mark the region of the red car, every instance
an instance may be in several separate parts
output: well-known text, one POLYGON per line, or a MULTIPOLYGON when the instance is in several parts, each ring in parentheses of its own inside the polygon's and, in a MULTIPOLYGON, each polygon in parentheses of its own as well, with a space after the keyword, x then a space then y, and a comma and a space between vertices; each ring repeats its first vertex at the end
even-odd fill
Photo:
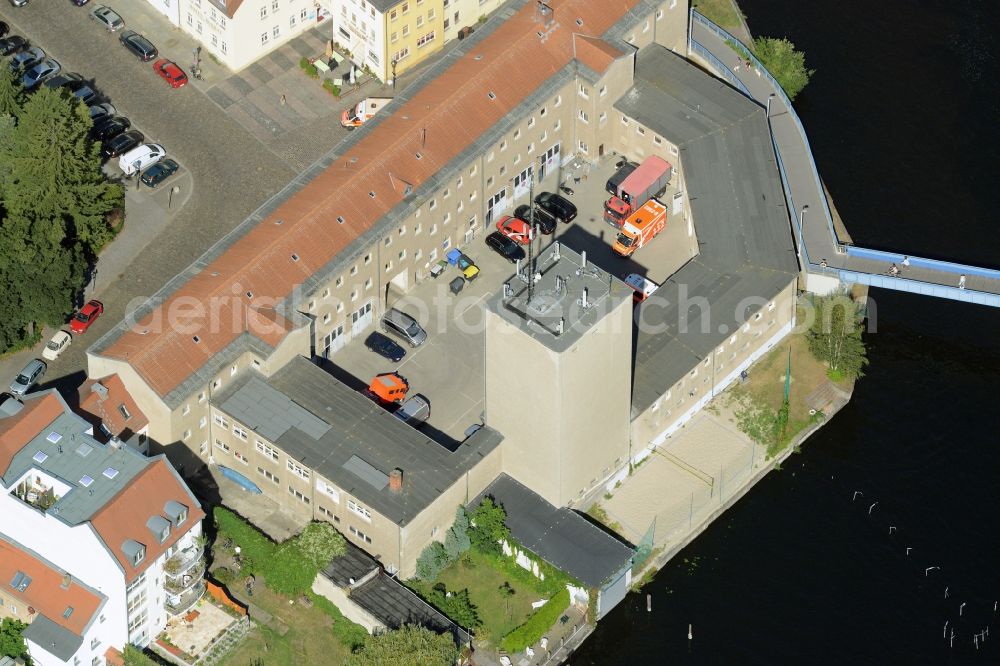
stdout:
POLYGON ((528 223, 518 218, 509 216, 503 216, 497 223, 497 228, 500 233, 522 245, 527 245, 533 237, 528 223))
POLYGON ((103 312, 104 308, 102 302, 95 300, 91 300, 73 317, 70 327, 72 332, 76 334, 81 334, 87 331, 92 324, 103 312))
POLYGON ((158 59, 153 66, 154 70, 174 88, 179 88, 183 86, 188 82, 188 78, 178 65, 171 61, 166 59, 158 59))

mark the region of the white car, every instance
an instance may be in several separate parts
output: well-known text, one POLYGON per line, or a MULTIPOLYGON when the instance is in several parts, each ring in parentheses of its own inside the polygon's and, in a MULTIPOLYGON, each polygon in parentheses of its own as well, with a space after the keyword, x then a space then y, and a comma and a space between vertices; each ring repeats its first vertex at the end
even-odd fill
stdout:
POLYGON ((47 344, 42 354, 43 358, 50 360, 55 360, 69 347, 72 342, 72 337, 70 333, 61 330, 56 333, 47 344))
POLYGON ((136 175, 141 171, 161 160, 165 155, 165 151, 163 147, 157 144, 144 144, 122 155, 119 159, 119 167, 127 178, 136 175))

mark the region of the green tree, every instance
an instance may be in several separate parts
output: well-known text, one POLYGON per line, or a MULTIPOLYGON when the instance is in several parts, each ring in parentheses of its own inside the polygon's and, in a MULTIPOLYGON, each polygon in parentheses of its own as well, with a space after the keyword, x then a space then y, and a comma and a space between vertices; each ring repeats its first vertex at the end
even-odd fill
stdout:
POLYGON ((806 69, 804 53, 795 50, 794 44, 787 39, 762 37, 754 40, 754 54, 778 82, 788 97, 793 100, 808 83, 815 70, 806 69))
POLYGON ((23 637, 24 630, 28 625, 18 620, 9 617, 3 619, 0 625, 0 655, 15 658, 28 656, 26 643, 23 637))
POLYGON ((16 118, 20 111, 23 101, 24 94, 23 89, 20 83, 15 77, 9 68, 0 68, 0 118, 7 116, 16 118))
POLYGON ((473 545, 482 552, 496 554, 500 552, 500 542, 506 539, 509 535, 509 530, 506 525, 506 513, 502 506, 495 504, 491 497, 486 497, 481 502, 472 515, 471 521, 475 528, 470 531, 470 537, 473 545))
POLYGON ((516 591, 510 584, 509 581, 505 581, 498 589, 501 596, 505 599, 506 613, 509 619, 510 615, 510 610, 509 608, 510 598, 515 595, 516 591))
POLYGON ((65 91, 56 91, 43 87, 24 102, 15 131, 8 133, 8 138, 0 141, 0 154, 10 165, 12 171, 1 187, 6 215, 36 221, 43 220, 65 229, 65 235, 83 249, 88 259, 93 259, 101 248, 113 238, 114 232, 107 222, 107 214, 123 205, 124 193, 121 185, 108 181, 102 172, 98 145, 89 138, 88 133, 92 125, 84 105, 65 91))
POLYGON ((807 333, 808 346, 814 356, 828 365, 831 378, 836 379, 843 377, 851 379, 863 376, 863 369, 868 363, 866 348, 862 336, 862 324, 863 316, 859 306, 846 295, 833 295, 814 299, 815 317, 807 333))
POLYGON ((130 644, 126 644, 123 654, 125 666, 157 666, 160 662, 146 654, 142 649, 130 644))
POLYGON ((345 666, 453 666, 458 655, 458 650, 451 636, 446 634, 437 634, 423 627, 405 625, 398 629, 375 634, 367 638, 362 648, 347 658, 345 666))
POLYGON ((57 326, 63 323, 82 284, 86 262, 81 249, 73 244, 62 225, 42 220, 35 221, 19 216, 8 216, 0 225, 0 288, 5 296, 0 301, 0 349, 15 347, 32 336, 34 323, 41 322, 57 326))
POLYGON ((448 565, 449 559, 444 547, 440 542, 435 541, 428 545, 421 553, 416 562, 416 573, 417 577, 424 581, 429 582, 435 580, 443 569, 448 565))
POLYGON ((453 524, 447 533, 444 545, 445 550, 450 561, 456 560, 471 547, 471 541, 468 533, 469 529, 469 520, 464 508, 465 507, 459 506, 456 512, 456 517, 453 524))
POLYGON ((438 583, 432 589, 428 596, 428 600, 445 615, 463 628, 474 628, 482 626, 482 622, 478 615, 477 608, 470 598, 468 588, 457 592, 449 592, 443 583, 438 583))

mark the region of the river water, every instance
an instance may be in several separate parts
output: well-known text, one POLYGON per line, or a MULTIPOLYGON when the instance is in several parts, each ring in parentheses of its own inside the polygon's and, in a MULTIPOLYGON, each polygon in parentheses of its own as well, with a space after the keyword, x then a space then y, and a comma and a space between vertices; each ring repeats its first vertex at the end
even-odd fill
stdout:
MULTIPOLYGON (((1000 544, 1000 310, 873 289, 878 330, 867 335, 871 365, 857 385, 853 401, 778 471, 768 476, 664 568, 651 584, 616 607, 569 662, 573 664, 994 664, 1000 662, 1000 544), (990 626, 991 636, 977 650, 973 635, 990 626), (646 594, 652 595, 652 612, 646 611, 646 594)), ((883 0, 867 3, 824 0, 743 0, 741 4, 754 34, 790 37, 817 73, 796 104, 809 135, 818 166, 856 244, 994 267, 1000 267, 1000 183, 996 182, 1000 119, 999 4, 994 0, 883 0)))

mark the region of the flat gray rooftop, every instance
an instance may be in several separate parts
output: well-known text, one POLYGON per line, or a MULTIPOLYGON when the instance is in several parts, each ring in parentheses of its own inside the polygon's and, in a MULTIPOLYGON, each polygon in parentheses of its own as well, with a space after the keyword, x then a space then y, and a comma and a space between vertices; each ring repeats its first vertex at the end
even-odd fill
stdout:
POLYGON ((25 396, 24 401, 41 399, 51 392, 57 396, 65 409, 51 423, 44 426, 28 444, 15 454, 8 468, 2 474, 3 485, 9 487, 29 469, 36 468, 66 484, 71 488, 47 511, 72 526, 88 520, 120 491, 150 463, 148 459, 126 446, 117 449, 109 445, 100 443, 86 432, 92 425, 69 410, 61 396, 53 389, 25 396))
POLYGON ((296 357, 269 379, 252 372, 247 373, 213 398, 213 403, 250 429, 273 442, 290 456, 335 484, 374 510, 403 526, 501 443, 502 435, 484 426, 452 452, 400 420, 303 357, 296 357), (396 468, 403 470, 403 488, 399 493, 388 488, 387 475, 396 468))
POLYGON ((763 108, 660 45, 652 45, 638 52, 634 85, 614 105, 616 109, 678 145, 700 249, 700 254, 675 273, 640 308, 641 321, 635 345, 635 365, 632 402, 633 417, 641 413, 708 355, 760 308, 797 278, 798 266, 788 213, 763 108), (703 314, 695 299, 704 299, 710 306, 703 314))
POLYGON ((557 241, 544 248, 534 260, 532 271, 526 260, 521 262, 521 270, 504 283, 488 304, 489 309, 555 351, 563 351, 571 346, 588 330, 623 302, 632 298, 632 289, 614 276, 557 241), (536 278, 529 293, 531 274, 536 278))
POLYGON ((571 575, 589 587, 599 588, 609 579, 630 564, 635 550, 569 509, 556 507, 503 472, 470 504, 471 510, 478 506, 484 497, 490 497, 507 512, 507 524, 514 539, 526 548, 557 568, 571 575))

